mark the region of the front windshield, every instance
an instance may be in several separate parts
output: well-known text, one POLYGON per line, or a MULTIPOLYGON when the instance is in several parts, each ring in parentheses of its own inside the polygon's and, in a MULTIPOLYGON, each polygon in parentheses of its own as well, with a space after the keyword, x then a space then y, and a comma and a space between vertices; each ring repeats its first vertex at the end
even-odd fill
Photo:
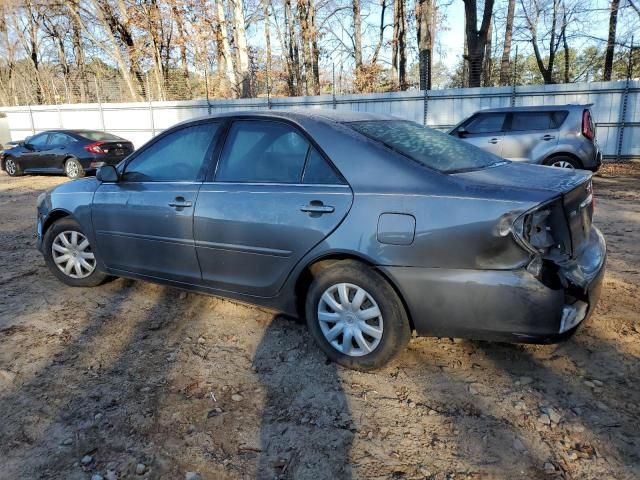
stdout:
POLYGON ((485 168, 505 162, 503 159, 461 140, 411 121, 397 120, 378 120, 374 121, 367 121, 351 122, 346 125, 374 140, 379 142, 421 164, 445 173, 451 173, 485 168))

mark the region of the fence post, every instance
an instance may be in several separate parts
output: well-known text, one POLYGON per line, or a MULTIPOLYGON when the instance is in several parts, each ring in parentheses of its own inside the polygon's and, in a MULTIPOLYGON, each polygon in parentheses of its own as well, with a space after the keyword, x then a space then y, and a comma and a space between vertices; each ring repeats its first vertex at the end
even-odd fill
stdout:
POLYGON ((335 74, 335 63, 332 63, 332 108, 335 110, 337 108, 336 95, 335 74))
POLYGON ((155 137, 156 133, 155 129, 154 118, 152 100, 150 89, 149 75, 148 72, 146 76, 147 84, 147 94, 148 104, 149 108, 150 122, 152 133, 152 137, 155 137))
POLYGON ((103 131, 106 132, 106 128, 105 124, 104 113, 101 101, 101 99, 99 91, 99 86, 97 80, 97 79, 94 75, 94 82, 96 89, 96 96, 98 103, 101 122, 102 128, 103 131))
POLYGON ((35 127, 33 114, 30 103, 28 105, 29 116, 30 118, 30 123, 31 127, 32 135, 35 135, 35 127))
POLYGON ((419 75, 420 73, 420 87, 423 91, 423 125, 427 127, 428 121, 428 92, 431 87, 431 78, 430 80, 431 72, 426 71, 429 69, 429 55, 427 51, 420 51, 420 63, 419 61, 420 68, 419 75))
POLYGON ((515 59, 514 64, 512 76, 512 89, 510 105, 511 107, 515 107, 516 102, 517 90, 516 92, 517 76, 517 72, 518 50, 518 46, 516 45, 515 59))
POLYGON ((629 56, 626 81, 622 95, 620 119, 618 130, 618 140, 616 156, 616 162, 620 162, 622 155, 626 114, 628 103, 629 92, 633 66, 633 59, 634 39, 632 35, 631 44, 629 51, 629 56))

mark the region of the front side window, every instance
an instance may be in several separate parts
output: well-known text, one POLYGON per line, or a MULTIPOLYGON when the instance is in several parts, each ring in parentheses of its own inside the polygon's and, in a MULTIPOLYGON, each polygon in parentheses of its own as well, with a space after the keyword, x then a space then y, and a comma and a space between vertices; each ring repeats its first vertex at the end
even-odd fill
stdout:
POLYGON ((210 147, 219 134, 219 123, 206 123, 179 129, 165 136, 137 154, 126 166, 124 174, 124 180, 130 182, 194 181, 198 179, 210 147))
POLYGON ((46 145, 49 134, 47 133, 42 133, 44 134, 39 134, 30 138, 27 142, 30 145, 37 146, 41 146, 46 145))
POLYGON ((446 173, 480 169, 499 164, 504 163, 503 159, 461 140, 446 134, 423 126, 415 122, 398 120, 378 120, 374 121, 353 122, 348 124, 353 129, 424 166, 446 173))
POLYGON ((487 114, 480 114, 475 117, 465 125, 466 131, 471 134, 496 133, 501 131, 507 114, 501 113, 489 113, 487 114))
POLYGON ((227 182, 284 183, 300 183, 305 162, 310 145, 307 140, 292 127, 284 123, 268 121, 245 120, 234 122, 231 127, 218 165, 215 180, 227 182))

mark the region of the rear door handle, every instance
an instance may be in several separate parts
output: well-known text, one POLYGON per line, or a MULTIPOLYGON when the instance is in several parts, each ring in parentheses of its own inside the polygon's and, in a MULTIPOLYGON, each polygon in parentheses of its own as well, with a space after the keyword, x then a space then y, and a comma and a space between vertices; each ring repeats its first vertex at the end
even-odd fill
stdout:
POLYGON ((299 209, 303 212, 314 214, 321 214, 332 213, 336 210, 333 206, 325 205, 320 201, 313 201, 306 205, 303 206, 299 209))
POLYGON ((544 135, 542 138, 542 140, 547 141, 555 139, 555 136, 551 135, 544 135))
POLYGON ((176 197, 174 201, 169 203, 168 205, 177 209, 187 208, 192 206, 192 202, 188 201, 185 200, 184 197, 178 196, 180 197, 176 197))
POLYGON ((495 144, 499 143, 500 139, 498 138, 493 138, 489 140, 488 143, 495 144))

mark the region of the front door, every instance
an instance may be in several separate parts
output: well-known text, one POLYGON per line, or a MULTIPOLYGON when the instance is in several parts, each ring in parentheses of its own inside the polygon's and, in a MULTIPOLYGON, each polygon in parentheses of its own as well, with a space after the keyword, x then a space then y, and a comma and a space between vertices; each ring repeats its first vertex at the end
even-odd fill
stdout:
POLYGON ((23 152, 20 159, 21 166, 23 170, 38 169, 46 168, 45 155, 46 148, 49 133, 45 132, 44 133, 38 134, 28 139, 23 146, 23 152))
POLYGON ((502 157, 502 150, 503 128, 506 117, 506 113, 497 112, 487 113, 479 113, 475 115, 463 125, 465 132, 462 138, 467 142, 472 144, 484 150, 502 157))
POLYGON ((128 272, 186 283, 200 283, 201 277, 194 245, 193 232, 193 214, 198 195, 219 129, 219 123, 205 122, 171 131, 137 152, 125 166, 119 183, 102 183, 95 193, 92 214, 99 254, 110 270, 128 272))
POLYGON ((237 120, 230 128, 218 165, 214 181, 203 184, 198 198, 194 219, 194 236, 204 283, 215 289, 257 296, 268 297, 276 295, 291 271, 303 256, 338 226, 348 211, 352 202, 352 191, 331 165, 296 127, 282 122, 259 120, 237 120))

